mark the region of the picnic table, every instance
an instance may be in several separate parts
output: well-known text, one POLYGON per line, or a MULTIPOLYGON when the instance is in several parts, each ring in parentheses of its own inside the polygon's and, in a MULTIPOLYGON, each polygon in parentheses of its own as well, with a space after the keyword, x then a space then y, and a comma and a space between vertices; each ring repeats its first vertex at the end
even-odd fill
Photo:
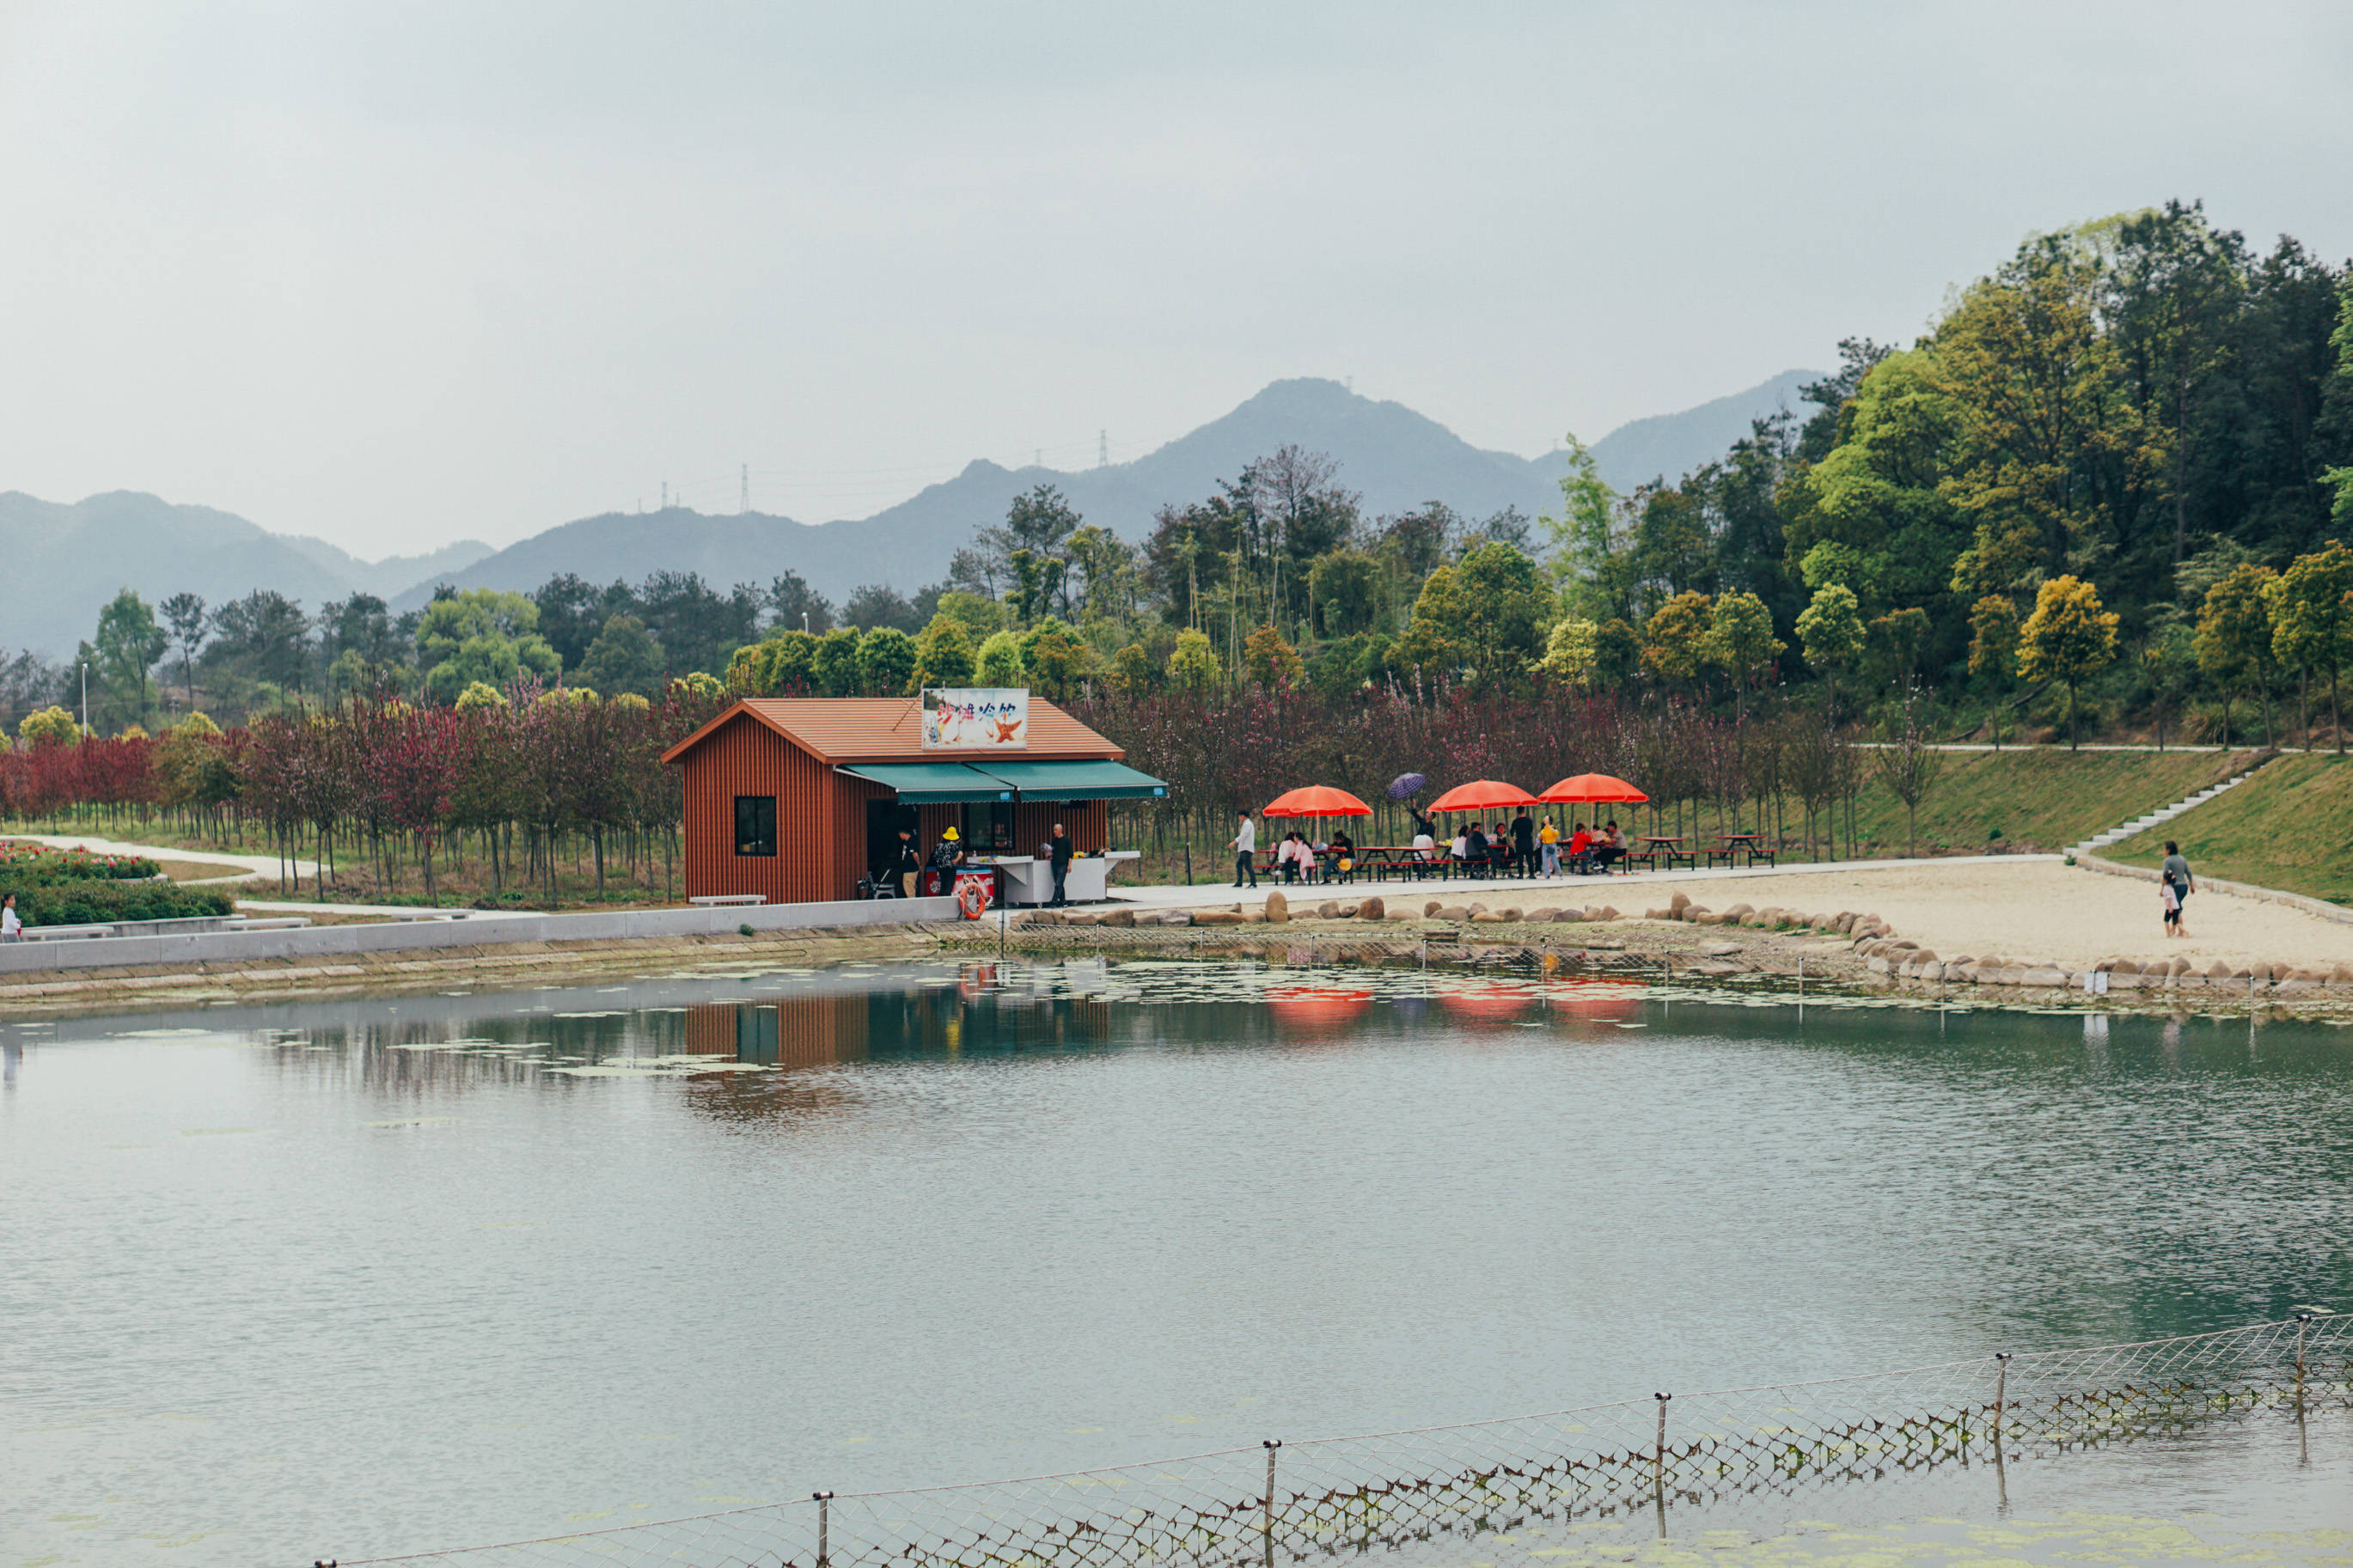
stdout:
POLYGON ((1411 845, 1388 846, 1359 846, 1355 852, 1356 874, 1377 879, 1393 874, 1402 879, 1444 871, 1445 864, 1442 850, 1431 849, 1431 860, 1424 861, 1418 858, 1419 853, 1411 845))
POLYGON ((1760 856, 1769 865, 1777 864, 1776 852, 1763 846, 1764 835, 1757 833, 1736 833, 1721 835, 1719 847, 1707 851, 1708 865, 1712 868, 1720 857, 1725 866, 1734 866, 1736 858, 1746 856, 1746 864, 1753 866, 1760 856))
POLYGON ((1640 836, 1637 841, 1644 847, 1630 854, 1626 858, 1630 862, 1639 860, 1656 867, 1663 860, 1666 869, 1672 869, 1678 860, 1694 868, 1697 868, 1696 857, 1681 847, 1685 841, 1683 836, 1640 836))

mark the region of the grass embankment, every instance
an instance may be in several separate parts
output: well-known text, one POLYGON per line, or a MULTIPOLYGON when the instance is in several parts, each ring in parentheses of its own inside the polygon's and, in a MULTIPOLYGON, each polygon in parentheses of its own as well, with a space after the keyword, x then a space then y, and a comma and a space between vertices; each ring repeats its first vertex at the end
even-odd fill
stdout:
MULTIPOLYGON (((2243 771, 2253 753, 2082 752, 2007 749, 2000 752, 1951 752, 1918 810, 1918 853, 1925 855, 2057 851, 2243 771)), ((1894 858, 1907 854, 1905 808, 1874 775, 1859 790, 1854 807, 1857 847, 1861 858, 1894 858)), ((1154 856, 1146 829, 1145 861, 1118 872, 1117 882, 1184 880, 1184 867, 1178 856, 1154 856)), ((1637 835, 1677 831, 1674 813, 1620 807, 1605 810, 1637 835)), ((1784 805, 1782 863, 1807 861, 1800 805, 1793 799, 1784 805)), ((1231 857, 1220 847, 1196 845, 1193 862, 1197 882, 1231 879, 1231 857)), ((1687 807, 1682 829, 1700 849, 1709 847, 1720 827, 1710 805, 1694 817, 1687 807)), ((1263 882, 1276 831, 1262 822, 1260 877, 1263 882)), ((1725 828, 1755 826, 1755 803, 1744 801, 1737 823, 1726 816, 1725 828)), ((1841 806, 1837 859, 1846 858, 1844 807, 1841 806)), ((1593 816, 1591 808, 1550 808, 1559 818, 1593 816)), ((1133 825, 1121 821, 1113 833, 1128 832, 1121 847, 1135 847, 1133 825)), ((1359 841, 1372 840, 1358 827, 1359 841)))
POLYGON ((2154 868, 2163 858, 2165 839, 2178 840, 2196 874, 2297 892, 2343 905, 2353 905, 2353 758, 2294 754, 2273 761, 2244 784, 2191 812, 2105 850, 2104 857, 2126 864, 2154 868))
MULTIPOLYGON (((1918 850, 1920 854, 2056 851, 2198 792, 2244 769, 2253 753, 2080 752, 2039 749, 1944 753, 1944 767, 1919 806, 1918 850)), ((1875 778, 1857 794, 1855 821, 1860 850, 1866 857, 1902 856, 1906 847, 1906 815, 1901 801, 1875 778)))

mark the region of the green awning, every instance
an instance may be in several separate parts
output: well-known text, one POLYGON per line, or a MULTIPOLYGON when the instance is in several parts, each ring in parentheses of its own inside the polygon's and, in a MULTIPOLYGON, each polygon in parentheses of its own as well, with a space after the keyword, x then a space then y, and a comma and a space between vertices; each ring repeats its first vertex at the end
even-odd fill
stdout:
POLYGON ((971 766, 1018 789, 1024 801, 1071 801, 1166 798, 1169 791, 1165 783, 1117 763, 1106 761, 999 761, 993 758, 971 766))
POLYGON ((839 767, 839 772, 896 790, 901 804, 922 805, 962 802, 1010 802, 1014 797, 1012 785, 955 762, 913 764, 864 764, 839 767))

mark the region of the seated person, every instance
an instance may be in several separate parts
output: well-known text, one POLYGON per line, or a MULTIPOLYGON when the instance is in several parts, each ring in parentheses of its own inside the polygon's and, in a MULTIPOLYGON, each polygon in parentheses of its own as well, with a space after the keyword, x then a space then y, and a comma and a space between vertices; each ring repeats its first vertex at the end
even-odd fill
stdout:
POLYGON ((1412 858, 1415 862, 1414 874, 1417 879, 1429 875, 1430 865, 1437 858, 1434 837, 1425 824, 1418 826, 1411 844, 1412 858))
POLYGON ((1336 880, 1343 882, 1353 881, 1355 847, 1352 839, 1344 829, 1335 834, 1329 844, 1333 873, 1336 880))
POLYGON ((1590 853, 1593 843, 1593 837, 1582 821, 1574 823, 1572 834, 1568 841, 1567 857, 1571 870, 1578 872, 1588 872, 1591 870, 1590 853))
POLYGON ((1612 820, 1605 824, 1600 841, 1592 848, 1592 857, 1598 868, 1606 872, 1615 861, 1624 858, 1627 852, 1624 837, 1616 823, 1612 820))
POLYGON ((1470 868, 1470 841, 1469 829, 1465 828, 1459 831, 1451 843, 1447 875, 1467 875, 1470 868))
POLYGON ((1474 877, 1486 875, 1490 858, 1490 842, 1481 824, 1473 823, 1466 831, 1466 849, 1465 859, 1466 870, 1474 877))

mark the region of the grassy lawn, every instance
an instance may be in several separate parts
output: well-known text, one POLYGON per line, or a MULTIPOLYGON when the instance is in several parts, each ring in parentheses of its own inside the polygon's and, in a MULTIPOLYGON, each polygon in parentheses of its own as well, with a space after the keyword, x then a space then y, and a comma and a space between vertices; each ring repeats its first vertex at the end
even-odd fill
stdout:
POLYGON ((2274 761, 2240 787, 2161 826, 2112 847, 2105 857, 2128 864, 2154 867, 2162 859, 2164 839, 2179 840, 2196 874, 2299 892, 2353 906, 2353 760, 2326 755, 2290 755, 2274 761))
MULTIPOLYGON (((2251 752, 2072 752, 2063 750, 2006 751, 2000 752, 1952 752, 1918 808, 1920 854, 2055 851, 2179 799, 2243 770, 2251 752)), ((1906 845, 1905 809, 1883 784, 1873 781, 1858 793, 1855 822, 1861 850, 1866 856, 1901 856, 1906 845)))

